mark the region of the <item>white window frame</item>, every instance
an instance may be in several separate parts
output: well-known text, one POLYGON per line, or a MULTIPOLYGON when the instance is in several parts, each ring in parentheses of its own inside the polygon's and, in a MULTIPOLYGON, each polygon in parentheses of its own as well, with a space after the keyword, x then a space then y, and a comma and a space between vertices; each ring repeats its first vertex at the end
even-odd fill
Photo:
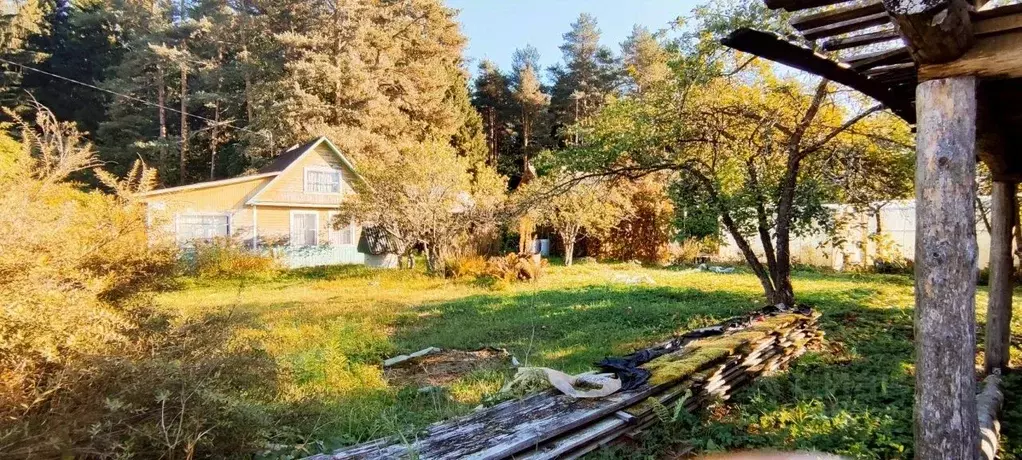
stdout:
POLYGON ((319 166, 308 166, 303 169, 303 192, 308 194, 323 195, 331 195, 336 196, 341 195, 344 189, 344 178, 341 170, 329 167, 319 166), (308 172, 319 172, 336 174, 338 178, 338 192, 322 192, 310 190, 310 185, 308 179, 308 172))
POLYGON ((333 225, 334 219, 340 212, 335 211, 328 212, 329 228, 328 237, 331 245, 339 247, 348 247, 357 245, 357 227, 355 224, 354 220, 350 221, 346 227, 351 233, 351 243, 345 244, 336 243, 339 239, 340 234, 345 229, 335 229, 333 225))
POLYGON ((226 237, 230 238, 233 234, 233 223, 232 214, 221 212, 182 212, 174 214, 174 235, 178 245, 185 245, 190 244, 196 239, 186 240, 182 240, 180 233, 180 221, 182 217, 191 216, 199 216, 206 217, 210 216, 221 217, 225 217, 227 221, 227 232, 226 237))
POLYGON ((319 211, 295 210, 291 210, 289 214, 289 246, 296 247, 314 247, 319 246, 319 236, 320 226, 319 211), (294 230, 295 232, 294 223, 294 217, 297 215, 315 215, 315 242, 310 246, 295 246, 294 230))

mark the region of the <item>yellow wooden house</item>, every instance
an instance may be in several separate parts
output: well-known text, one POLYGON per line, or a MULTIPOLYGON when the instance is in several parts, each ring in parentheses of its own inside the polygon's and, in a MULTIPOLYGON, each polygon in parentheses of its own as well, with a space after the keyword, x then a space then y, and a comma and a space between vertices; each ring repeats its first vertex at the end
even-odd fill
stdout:
POLYGON ((306 144, 290 148, 252 175, 153 190, 142 195, 148 209, 151 228, 165 237, 174 238, 181 246, 187 246, 198 240, 228 237, 256 250, 271 251, 279 255, 290 267, 342 264, 362 264, 388 266, 394 257, 367 255, 356 250, 361 230, 358 222, 335 224, 340 203, 355 192, 351 184, 362 180, 347 157, 327 138, 321 137, 306 144))

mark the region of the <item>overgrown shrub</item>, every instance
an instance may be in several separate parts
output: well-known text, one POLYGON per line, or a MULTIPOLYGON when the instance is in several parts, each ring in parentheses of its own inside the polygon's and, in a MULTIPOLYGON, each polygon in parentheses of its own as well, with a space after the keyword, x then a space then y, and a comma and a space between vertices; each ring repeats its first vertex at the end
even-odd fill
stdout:
POLYGON ((231 238, 216 238, 209 241, 198 241, 188 256, 184 259, 188 274, 204 279, 267 278, 277 274, 281 269, 280 261, 268 253, 260 253, 254 251, 235 239, 231 238))
POLYGON ((456 279, 473 278, 486 274, 487 268, 487 260, 480 256, 458 256, 456 257, 449 257, 444 264, 444 276, 450 278, 456 279))
POLYGON ((874 273, 889 274, 912 274, 914 270, 914 265, 912 260, 903 256, 899 245, 887 233, 871 234, 869 239, 874 242, 876 249, 873 266, 874 273))
POLYGON ((22 121, 12 112, 21 141, 2 133, 0 140, 0 255, 0 453, 13 458, 112 457, 170 458, 253 452, 266 442, 266 416, 234 394, 256 395, 273 383, 268 362, 254 347, 229 341, 223 322, 232 318, 176 318, 161 314, 150 305, 152 292, 167 287, 175 275, 177 257, 172 247, 152 245, 145 229, 145 208, 133 197, 154 183, 154 174, 137 163, 127 179, 119 180, 99 170, 96 175, 113 193, 91 191, 67 178, 72 174, 95 165, 93 151, 73 125, 59 122, 41 106, 34 124, 22 121))
POLYGON ((670 182, 660 175, 654 174, 632 183, 632 189, 628 196, 632 211, 613 227, 604 238, 599 238, 600 256, 616 260, 639 260, 644 263, 653 264, 664 262, 668 248, 669 241, 673 238, 676 232, 674 224, 675 214, 674 204, 667 192, 665 184, 670 182))
POLYGON ((667 248, 666 263, 673 265, 685 265, 694 264, 701 255, 711 252, 713 241, 709 238, 690 238, 680 242, 672 242, 667 248))
POLYGON ((548 264, 547 260, 540 258, 538 255, 511 253, 501 257, 492 257, 487 261, 486 268, 486 274, 498 280, 508 283, 519 281, 535 281, 541 278, 548 264))

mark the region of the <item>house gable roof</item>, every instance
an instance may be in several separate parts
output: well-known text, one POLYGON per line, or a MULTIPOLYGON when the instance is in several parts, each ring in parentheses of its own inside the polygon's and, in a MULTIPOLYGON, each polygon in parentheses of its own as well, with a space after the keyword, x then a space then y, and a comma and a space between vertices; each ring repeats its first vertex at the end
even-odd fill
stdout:
POLYGON ((289 166, 307 152, 313 149, 325 137, 321 137, 302 145, 296 146, 282 153, 275 158, 268 164, 259 169, 257 173, 279 173, 284 171, 289 166))
POLYGON ((314 140, 301 146, 292 149, 280 155, 272 162, 258 171, 268 174, 275 174, 276 176, 261 187, 259 191, 252 196, 246 203, 247 205, 259 204, 259 197, 266 190, 271 189, 271 186, 291 168, 300 162, 303 157, 311 152, 315 151, 320 144, 324 144, 359 181, 365 182, 364 178, 359 175, 350 161, 328 138, 322 136, 314 140))
POLYGON ((275 172, 268 172, 266 173, 259 173, 251 175, 211 181, 202 182, 186 185, 169 187, 153 190, 139 194, 139 196, 144 197, 192 190, 196 190, 252 181, 275 176, 279 174, 275 172))
POLYGON ((139 196, 144 197, 184 191, 204 189, 267 178, 272 178, 260 187, 245 204, 258 204, 257 197, 279 178, 286 171, 307 154, 315 150, 321 143, 325 143, 329 150, 339 158, 344 166, 360 181, 365 182, 363 178, 358 174, 350 160, 325 136, 321 136, 305 144, 294 147, 282 153, 267 165, 257 170, 256 174, 212 181, 201 182, 187 185, 163 188, 139 194, 139 196))

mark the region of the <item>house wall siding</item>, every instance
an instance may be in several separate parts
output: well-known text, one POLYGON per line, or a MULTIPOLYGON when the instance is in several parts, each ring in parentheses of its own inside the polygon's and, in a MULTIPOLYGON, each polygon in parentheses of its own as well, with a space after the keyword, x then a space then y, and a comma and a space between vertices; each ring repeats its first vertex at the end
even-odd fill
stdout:
POLYGON ((253 233, 252 209, 244 204, 249 199, 272 178, 262 178, 254 180, 214 187, 182 191, 150 196, 146 198, 150 228, 158 232, 157 238, 174 238, 176 216, 182 214, 226 214, 230 216, 230 226, 231 236, 243 240, 251 240, 253 233))
MULTIPOLYGON (((330 217, 332 210, 322 209, 298 208, 271 206, 257 206, 258 224, 258 233, 261 241, 274 245, 281 245, 286 244, 290 237, 291 223, 291 213, 297 212, 317 213, 319 223, 318 240, 321 245, 330 244, 330 227, 332 223, 330 217)), ((360 229, 356 230, 353 242, 357 241, 360 229)))
POLYGON ((316 149, 308 153, 290 167, 262 192, 258 196, 257 202, 338 205, 345 194, 354 193, 350 185, 354 178, 352 173, 345 167, 340 159, 330 151, 326 145, 320 144, 316 149), (341 194, 306 193, 304 189, 304 183, 305 169, 310 168, 330 168, 341 172, 341 194))

